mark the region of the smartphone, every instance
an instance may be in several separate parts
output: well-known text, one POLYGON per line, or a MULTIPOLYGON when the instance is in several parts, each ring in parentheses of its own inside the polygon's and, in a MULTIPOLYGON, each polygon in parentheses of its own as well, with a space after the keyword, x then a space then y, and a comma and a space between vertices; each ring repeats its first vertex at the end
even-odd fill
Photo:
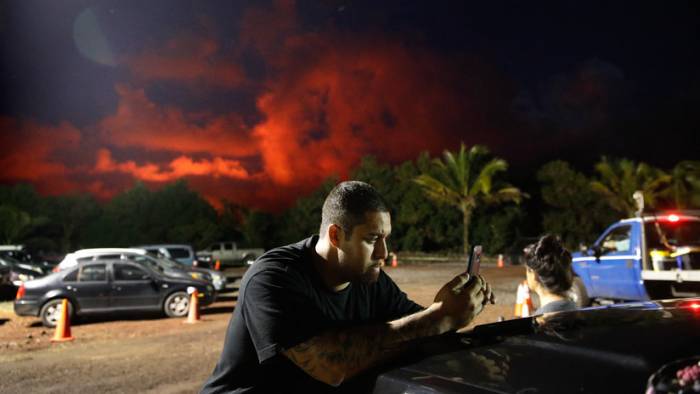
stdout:
POLYGON ((467 272, 471 275, 478 274, 480 269, 480 262, 482 251, 482 245, 475 245, 472 250, 472 252, 468 260, 467 267, 467 272))

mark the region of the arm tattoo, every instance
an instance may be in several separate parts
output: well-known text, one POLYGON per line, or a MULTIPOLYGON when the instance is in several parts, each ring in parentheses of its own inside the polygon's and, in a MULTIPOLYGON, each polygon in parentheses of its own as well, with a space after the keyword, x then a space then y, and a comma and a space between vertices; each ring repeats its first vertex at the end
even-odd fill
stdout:
POLYGON ((418 338, 438 334, 436 326, 426 313, 422 311, 395 321, 378 325, 358 327, 327 332, 285 351, 284 354, 307 373, 316 379, 332 385, 338 385, 345 379, 365 370, 402 352, 406 348, 405 344, 409 341, 418 338))

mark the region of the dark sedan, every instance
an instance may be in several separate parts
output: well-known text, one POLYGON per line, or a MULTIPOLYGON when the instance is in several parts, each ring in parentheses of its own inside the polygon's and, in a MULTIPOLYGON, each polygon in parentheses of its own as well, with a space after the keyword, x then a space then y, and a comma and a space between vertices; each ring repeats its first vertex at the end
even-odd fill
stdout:
MULTIPOLYGON (((392 367, 384 368, 372 386, 375 393, 626 393, 656 393, 679 392, 677 372, 685 367, 696 365, 700 359, 700 299, 679 300, 623 304, 578 311, 555 313, 479 326, 465 335, 448 335, 430 339, 416 346, 414 353, 392 367)), ((367 386, 363 391, 373 390, 367 386)))
POLYGON ((193 287, 198 289, 200 306, 214 302, 215 292, 213 286, 205 281, 167 276, 131 261, 125 260, 98 260, 84 263, 39 279, 26 282, 19 288, 14 305, 15 314, 26 316, 39 316, 46 327, 52 327, 56 325, 62 298, 68 299, 70 316, 110 312, 141 311, 163 311, 168 317, 183 317, 188 313, 190 297, 187 289, 193 287))

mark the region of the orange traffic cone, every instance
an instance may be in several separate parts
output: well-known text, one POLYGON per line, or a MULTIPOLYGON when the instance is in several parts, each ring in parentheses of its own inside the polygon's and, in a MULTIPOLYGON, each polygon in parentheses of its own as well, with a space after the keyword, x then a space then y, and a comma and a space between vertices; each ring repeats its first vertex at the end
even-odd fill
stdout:
POLYGON ((532 301, 529 293, 529 289, 525 280, 523 283, 519 284, 516 295, 516 303, 514 313, 514 317, 528 317, 532 313, 533 309, 532 301))
POLYGON ((501 254, 498 255, 497 267, 499 268, 503 268, 504 266, 504 262, 503 255, 501 254))
POLYGON ((392 256, 391 267, 396 268, 398 265, 397 255, 396 254, 392 252, 391 254, 392 256))
POLYGON ((51 342, 59 342, 70 341, 74 339, 74 338, 71 334, 69 313, 68 308, 68 299, 63 299, 61 304, 61 308, 59 320, 56 328, 54 337, 51 340, 51 342))
POLYGON ((198 298, 198 292, 196 288, 189 288, 188 291, 191 295, 187 320, 185 323, 190 323, 188 324, 196 323, 200 321, 199 305, 198 298))
POLYGON ((220 271, 221 265, 221 264, 220 260, 216 260, 215 265, 215 270, 220 271))

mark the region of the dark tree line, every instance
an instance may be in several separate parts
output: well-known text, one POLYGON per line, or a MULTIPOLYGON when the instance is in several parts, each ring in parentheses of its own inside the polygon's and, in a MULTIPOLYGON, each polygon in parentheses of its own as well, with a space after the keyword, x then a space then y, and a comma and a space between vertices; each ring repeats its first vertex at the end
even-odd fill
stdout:
MULTIPOLYGON (((549 232, 559 235, 570 248, 592 241, 612 221, 634 214, 633 191, 642 191, 649 208, 700 208, 700 164, 684 160, 668 171, 628 160, 601 158, 590 175, 577 171, 564 161, 549 162, 536 173, 540 190, 521 190, 507 183, 507 163, 479 146, 468 148, 463 145, 458 151, 445 153, 441 158, 433 158, 424 153, 415 159, 395 165, 382 164, 372 157, 365 157, 349 177, 371 183, 384 195, 391 208, 392 222, 391 249, 401 251, 444 252, 462 253, 468 244, 482 244, 488 253, 504 253, 524 237, 549 232), (540 204, 530 204, 536 198, 540 204)), ((244 246, 269 248, 296 241, 318 232, 321 208, 326 194, 339 180, 331 176, 310 194, 299 199, 281 214, 261 212, 224 201, 222 210, 217 211, 182 179, 154 191, 139 183, 102 204, 88 194, 69 194, 57 196, 41 196, 29 185, 0 186, 0 243, 22 243, 36 250, 64 253, 78 248, 127 246, 152 243, 188 243, 199 249, 219 240, 233 240, 244 246)))

